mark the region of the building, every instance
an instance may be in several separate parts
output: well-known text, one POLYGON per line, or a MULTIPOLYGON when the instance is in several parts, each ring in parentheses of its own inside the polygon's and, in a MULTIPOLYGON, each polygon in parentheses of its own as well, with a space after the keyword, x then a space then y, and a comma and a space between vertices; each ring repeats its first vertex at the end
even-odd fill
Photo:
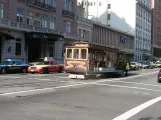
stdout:
POLYGON ((115 28, 130 34, 135 35, 135 45, 136 53, 134 57, 134 61, 140 61, 147 60, 151 58, 151 0, 102 0, 79 0, 78 3, 79 4, 83 4, 87 14, 89 20, 90 19, 96 21, 111 27, 111 28, 115 28), (90 18, 90 14, 92 14, 92 16, 96 16, 97 19, 92 19, 90 18))
POLYGON ((152 51, 154 58, 159 59, 161 58, 161 10, 160 12, 161 8, 161 1, 159 0, 151 0, 152 2, 152 51))
POLYGON ((0 0, 0 39, 0 60, 2 61, 9 58, 12 59, 21 59, 27 62, 33 61, 37 59, 42 57, 49 56, 53 57, 56 59, 63 59, 64 46, 67 44, 70 44, 77 39, 77 21, 76 10, 77 2, 74 0, 0 0))
POLYGON ((110 6, 108 12, 109 10, 108 17, 109 15, 108 21, 108 25, 115 28, 120 29, 124 31, 132 34, 135 35, 135 45, 136 53, 134 57, 134 61, 140 61, 147 60, 151 59, 151 1, 149 0, 120 0, 122 1, 114 0, 110 0, 108 5, 110 6), (125 7, 122 7, 123 6, 125 7))
POLYGON ((78 19, 77 22, 77 30, 78 40, 81 41, 86 41, 91 42, 92 40, 93 25, 93 22, 90 20, 86 18, 85 19, 84 13, 84 9, 82 5, 78 5, 77 10, 78 19))
MULTIPOLYGON (((125 55, 130 56, 130 60, 131 62, 133 58, 135 53, 135 36, 133 34, 127 33, 118 29, 112 28, 108 26, 103 25, 105 24, 101 24, 96 22, 95 22, 94 21, 93 26, 92 43, 99 44, 97 45, 102 45, 113 49, 117 49, 125 55)), ((110 56, 115 58, 117 56, 110 56)), ((122 59, 124 59, 123 57, 122 59)))
POLYGON ((103 24, 108 25, 107 21, 108 15, 107 17, 108 11, 107 12, 108 8, 108 0, 77 0, 77 4, 80 5, 82 5, 85 10, 85 14, 84 12, 85 18, 95 21, 99 22, 103 24))

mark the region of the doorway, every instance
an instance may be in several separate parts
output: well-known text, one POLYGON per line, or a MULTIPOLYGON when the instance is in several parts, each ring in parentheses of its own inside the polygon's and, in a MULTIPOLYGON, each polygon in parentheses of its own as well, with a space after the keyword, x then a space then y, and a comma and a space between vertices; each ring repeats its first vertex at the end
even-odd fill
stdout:
POLYGON ((39 39, 30 39, 32 40, 28 40, 28 62, 32 62, 38 60, 40 58, 41 58, 42 47, 41 40, 39 39))

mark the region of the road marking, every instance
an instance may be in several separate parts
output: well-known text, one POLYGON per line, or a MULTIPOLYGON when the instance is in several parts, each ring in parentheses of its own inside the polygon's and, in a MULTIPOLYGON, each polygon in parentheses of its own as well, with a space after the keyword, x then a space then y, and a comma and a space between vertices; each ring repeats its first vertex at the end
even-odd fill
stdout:
POLYGON ((140 77, 149 75, 157 73, 159 71, 154 71, 156 72, 152 72, 144 74, 133 76, 126 77, 120 78, 109 79, 105 79, 97 81, 99 83, 104 82, 108 82, 109 80, 116 81, 130 79, 140 77))
POLYGON ((19 79, 23 77, 19 77, 9 76, 0 76, 2 78, 6 78, 19 79))
POLYGON ((24 96, 25 94, 29 95, 34 93, 31 92, 36 92, 36 94, 44 93, 48 92, 52 92, 58 89, 63 88, 67 88, 79 86, 85 85, 89 85, 86 83, 82 83, 80 84, 76 84, 64 86, 53 87, 47 88, 38 89, 28 90, 24 91, 26 90, 22 91, 13 92, 5 93, 1 93, 0 96, 5 96, 12 95, 10 96, 14 95, 12 96, 19 95, 24 96))
POLYGON ((132 109, 117 117, 112 120, 126 120, 130 118, 135 115, 141 111, 154 104, 160 101, 161 101, 161 97, 156 97, 158 98, 153 99, 142 104, 132 109))
POLYGON ((152 91, 157 92, 161 92, 161 90, 157 90, 144 88, 135 87, 125 86, 118 85, 106 84, 101 84, 97 83, 94 85, 107 86, 116 87, 123 88, 136 89, 141 90, 152 91))
POLYGON ((27 78, 30 79, 34 79, 36 80, 47 81, 51 79, 46 79, 34 78, 27 78))
MULTIPOLYGON (((97 84, 109 81, 109 79, 103 79, 105 80, 101 80, 94 82, 88 82, 84 83, 86 82, 77 83, 70 85, 62 86, 54 87, 46 88, 38 89, 28 90, 13 92, 4 93, 0 94, 2 96, 12 95, 11 96, 22 94, 20 95, 24 95, 24 93, 26 94, 30 94, 31 95, 40 93, 38 92, 42 93, 46 93, 48 90, 48 92, 53 91, 56 89, 65 88, 75 87, 79 86, 88 85, 97 85, 97 84)), ((155 90, 143 88, 132 87, 126 86, 110 85, 110 84, 108 85, 116 87, 121 87, 135 89, 140 89, 150 91, 161 92, 160 90, 155 90)), ((110 79, 112 80, 116 80, 114 81, 120 80, 134 78, 142 76, 144 76, 152 74, 157 73, 156 71, 154 72, 153 72, 145 74, 134 76, 123 78, 115 79, 110 79)))
MULTIPOLYGON (((115 81, 109 80, 109 82, 118 83, 125 83, 130 84, 128 83, 132 84, 141 85, 148 86, 161 87, 161 85, 148 84, 143 83, 131 82, 119 81, 115 81)), ((108 82, 108 81, 107 80, 107 82, 108 82)))
POLYGON ((46 79, 34 78, 27 78, 32 80, 34 80, 32 79, 36 80, 50 82, 60 82, 65 83, 63 82, 71 83, 75 83, 80 84, 85 82, 81 82, 69 81, 65 80, 67 81, 60 80, 56 80, 46 79))

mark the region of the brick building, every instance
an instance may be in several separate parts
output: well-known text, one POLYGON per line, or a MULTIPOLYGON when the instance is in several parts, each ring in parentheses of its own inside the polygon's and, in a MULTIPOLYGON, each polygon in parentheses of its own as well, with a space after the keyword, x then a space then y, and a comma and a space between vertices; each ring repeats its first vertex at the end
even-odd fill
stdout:
POLYGON ((161 1, 159 0, 152 0, 152 49, 154 58, 158 59, 161 58, 161 10, 160 12, 161 8, 161 1))
POLYGON ((77 4, 76 0, 0 0, 0 60, 2 61, 5 59, 22 59, 26 62, 34 61, 35 59, 47 56, 52 56, 56 59, 63 59, 63 50, 65 45, 70 44, 77 39, 77 21, 76 10, 77 4))

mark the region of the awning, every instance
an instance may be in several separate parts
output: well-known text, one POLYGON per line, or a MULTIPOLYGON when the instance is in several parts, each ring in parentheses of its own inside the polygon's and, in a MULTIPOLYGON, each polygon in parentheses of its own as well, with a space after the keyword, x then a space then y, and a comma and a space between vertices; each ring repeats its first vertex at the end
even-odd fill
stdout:
POLYGON ((15 37, 7 33, 1 32, 0 31, 0 35, 2 35, 6 37, 6 39, 15 39, 15 37))
POLYGON ((55 41, 61 38, 64 38, 64 36, 56 34, 47 33, 33 32, 27 32, 29 33, 25 33, 25 37, 28 39, 42 39, 55 40, 55 41))

